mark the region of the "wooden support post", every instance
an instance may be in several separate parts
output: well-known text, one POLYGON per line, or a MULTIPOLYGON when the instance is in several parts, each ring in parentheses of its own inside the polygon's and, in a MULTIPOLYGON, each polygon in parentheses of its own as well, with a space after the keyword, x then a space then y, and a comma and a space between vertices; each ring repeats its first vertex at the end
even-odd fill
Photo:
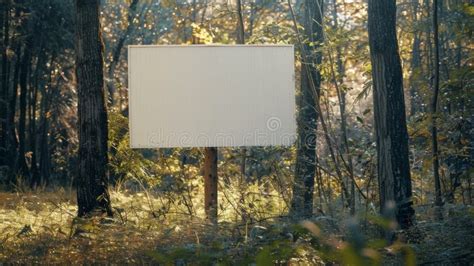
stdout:
POLYGON ((205 155, 204 160, 204 177, 205 197, 204 201, 205 205, 205 209, 206 217, 212 224, 217 224, 218 197, 218 186, 217 163, 217 147, 206 147, 204 151, 205 155))

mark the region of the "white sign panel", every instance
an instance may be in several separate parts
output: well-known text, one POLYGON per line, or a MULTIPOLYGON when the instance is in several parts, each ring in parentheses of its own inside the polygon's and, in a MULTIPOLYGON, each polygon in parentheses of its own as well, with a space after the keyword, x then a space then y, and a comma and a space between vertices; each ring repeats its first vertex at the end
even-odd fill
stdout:
POLYGON ((294 66, 294 47, 289 45, 262 45, 210 46, 204 45, 182 46, 129 46, 128 66, 129 70, 129 108, 131 148, 198 147, 218 147, 290 145, 294 142, 296 136, 294 66))

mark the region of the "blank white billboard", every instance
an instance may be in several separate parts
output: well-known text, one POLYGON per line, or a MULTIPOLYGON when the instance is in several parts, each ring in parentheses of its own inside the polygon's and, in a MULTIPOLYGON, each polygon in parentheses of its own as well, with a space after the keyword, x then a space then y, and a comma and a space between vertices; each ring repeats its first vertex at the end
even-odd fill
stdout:
POLYGON ((294 69, 294 49, 292 45, 203 45, 181 46, 177 45, 161 46, 133 46, 128 47, 130 142, 132 148, 204 147, 268 146, 273 145, 291 145, 296 137, 294 69))

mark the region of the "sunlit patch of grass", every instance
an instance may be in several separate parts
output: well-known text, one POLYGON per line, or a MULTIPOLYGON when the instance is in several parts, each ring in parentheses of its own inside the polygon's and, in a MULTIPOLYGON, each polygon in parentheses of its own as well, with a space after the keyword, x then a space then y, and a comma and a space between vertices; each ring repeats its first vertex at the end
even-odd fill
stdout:
MULTIPOLYGON (((20 193, 0 193, 0 262, 15 263, 39 263, 44 262, 62 264, 121 263, 157 263, 167 265, 178 263, 190 263, 196 265, 215 263, 228 264, 238 263, 245 264, 259 263, 263 265, 278 263, 294 265, 315 265, 331 262, 344 264, 353 261, 352 265, 377 264, 393 261, 413 264, 415 260, 429 260, 433 257, 426 248, 434 249, 433 244, 441 250, 444 242, 453 245, 461 243, 457 237, 449 240, 454 231, 459 229, 458 237, 472 234, 469 224, 469 211, 464 211, 466 218, 458 218, 464 223, 453 223, 448 220, 442 223, 419 222, 426 239, 443 239, 443 241, 407 244, 399 240, 391 244, 379 239, 376 232, 380 226, 377 219, 369 219, 363 230, 359 223, 346 224, 330 217, 318 217, 297 225, 284 217, 272 217, 284 210, 285 203, 275 204, 270 196, 257 203, 251 194, 262 190, 256 186, 247 190, 245 199, 255 207, 245 210, 253 218, 243 222, 237 211, 241 208, 235 205, 239 191, 226 191, 234 197, 222 198, 223 209, 218 227, 206 222, 199 201, 193 199, 193 215, 189 214, 184 203, 169 197, 147 191, 136 192, 112 191, 111 195, 115 216, 113 220, 104 218, 80 219, 75 216, 77 211, 74 192, 61 189, 54 192, 39 191, 20 193), (443 227, 450 228, 444 237, 434 235, 443 233, 443 227)), ((468 256, 466 252, 451 256, 468 256)), ((467 248, 473 245, 462 245, 467 248)))
POLYGON ((68 224, 76 214, 77 208, 72 199, 63 191, 59 191, 54 193, 41 193, 37 194, 29 193, 0 193, 0 233, 8 238, 19 233, 21 229, 27 226, 31 227, 30 233, 36 233, 51 232, 51 230, 60 232, 68 232, 64 226, 68 224))
MULTIPOLYGON (((193 200, 194 209, 192 217, 183 203, 169 198, 152 194, 148 191, 133 193, 122 191, 110 191, 115 215, 113 223, 104 223, 99 219, 83 220, 76 218, 77 209, 75 199, 75 192, 61 189, 54 192, 39 191, 19 193, 0 193, 0 261, 11 262, 40 262, 46 259, 52 263, 82 263, 111 261, 134 262, 154 261, 156 256, 151 255, 159 247, 170 247, 166 252, 176 253, 175 249, 190 247, 193 254, 200 254, 205 257, 217 250, 233 248, 241 249, 250 243, 252 224, 232 223, 233 219, 239 220, 240 216, 233 214, 234 209, 229 207, 230 202, 221 195, 223 204, 220 226, 216 228, 205 221, 203 208, 195 207, 200 205, 199 198, 193 200)), ((255 209, 263 210, 267 205, 256 203, 255 209)), ((226 255, 222 251, 215 254, 226 255)), ((259 188, 254 188, 255 194, 259 188)), ((253 254, 257 250, 251 250, 253 254)))
POLYGON ((77 208, 74 199, 75 193, 59 190, 55 192, 15 193, 0 193, 0 261, 15 262, 39 262, 46 260, 51 263, 80 263, 114 261, 127 262, 137 262, 148 257, 143 253, 148 249, 153 249, 161 231, 159 219, 153 222, 150 218, 150 208, 144 199, 143 195, 139 194, 133 196, 120 193, 113 193, 112 198, 116 207, 116 218, 113 223, 105 224, 98 220, 91 219, 81 224, 76 217, 77 208), (79 226, 82 233, 77 235, 79 226))

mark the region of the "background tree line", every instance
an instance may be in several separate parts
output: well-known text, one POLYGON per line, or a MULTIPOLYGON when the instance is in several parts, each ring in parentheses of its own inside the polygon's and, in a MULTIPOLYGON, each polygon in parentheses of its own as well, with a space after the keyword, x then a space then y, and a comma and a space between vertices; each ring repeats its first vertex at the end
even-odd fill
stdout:
POLYGON ((166 213, 173 208, 192 216, 202 215, 204 191, 201 169, 204 153, 198 149, 132 150, 128 148, 126 49, 127 44, 290 43, 297 48, 298 140, 295 146, 219 150, 218 189, 221 195, 215 204, 220 220, 253 220, 288 213, 297 218, 340 212, 349 214, 364 213, 378 206, 387 215, 394 215, 403 227, 413 224, 413 204, 453 202, 472 203, 473 124, 472 109, 472 36, 474 9, 468 1, 368 1, 314 0, 279 2, 261 0, 251 1, 115 1, 3 0, 0 19, 2 34, 1 43, 0 176, 4 189, 15 190, 39 187, 78 186, 79 214, 83 215, 99 206, 111 215, 106 182, 132 190, 152 190, 167 201, 159 212, 166 213), (385 205, 389 202, 396 203, 393 211, 385 205))

